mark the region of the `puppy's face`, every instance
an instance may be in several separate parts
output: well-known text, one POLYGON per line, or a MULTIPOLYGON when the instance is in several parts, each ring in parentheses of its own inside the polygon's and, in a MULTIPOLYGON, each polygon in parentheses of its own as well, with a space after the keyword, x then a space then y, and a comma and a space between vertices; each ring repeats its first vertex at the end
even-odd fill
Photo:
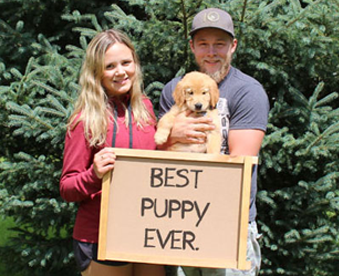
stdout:
POLYGON ((189 109, 194 112, 203 112, 208 110, 210 106, 210 88, 206 86, 197 85, 189 87, 185 88, 184 89, 185 97, 185 101, 188 108, 189 109))
POLYGON ((215 107, 217 103, 219 96, 219 92, 218 87, 216 83, 212 78, 207 75, 203 73, 197 72, 192 72, 185 75, 183 79, 179 82, 173 94, 176 104, 181 107, 181 106, 186 105, 188 109, 192 110, 194 112, 203 112, 215 107))

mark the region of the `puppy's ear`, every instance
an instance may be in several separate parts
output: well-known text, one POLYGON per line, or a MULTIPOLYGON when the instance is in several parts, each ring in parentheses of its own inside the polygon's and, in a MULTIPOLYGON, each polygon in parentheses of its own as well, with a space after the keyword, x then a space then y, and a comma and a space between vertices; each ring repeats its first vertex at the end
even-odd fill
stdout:
POLYGON ((218 102, 219 98, 219 91, 218 87, 216 83, 212 83, 210 86, 210 106, 213 110, 215 108, 218 102))
POLYGON ((174 91, 173 92, 173 96, 175 103, 178 107, 182 107, 184 105, 185 101, 185 93, 182 81, 179 81, 174 91))

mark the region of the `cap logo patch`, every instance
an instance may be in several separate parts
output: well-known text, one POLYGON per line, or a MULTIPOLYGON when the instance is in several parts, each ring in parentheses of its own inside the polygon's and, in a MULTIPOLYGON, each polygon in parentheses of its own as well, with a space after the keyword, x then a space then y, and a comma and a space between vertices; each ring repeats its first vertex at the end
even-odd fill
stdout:
POLYGON ((218 13, 213 11, 211 13, 210 11, 207 15, 207 19, 212 22, 214 22, 219 21, 220 17, 218 13))

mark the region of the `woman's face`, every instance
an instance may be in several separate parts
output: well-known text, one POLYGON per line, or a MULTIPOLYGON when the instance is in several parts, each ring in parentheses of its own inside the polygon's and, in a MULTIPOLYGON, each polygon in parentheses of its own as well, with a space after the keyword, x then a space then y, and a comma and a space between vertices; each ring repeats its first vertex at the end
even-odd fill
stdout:
POLYGON ((124 44, 116 42, 106 50, 104 61, 104 66, 105 66, 102 78, 102 84, 108 96, 113 96, 118 97, 129 92, 133 84, 136 69, 136 65, 133 57, 131 49, 124 44))

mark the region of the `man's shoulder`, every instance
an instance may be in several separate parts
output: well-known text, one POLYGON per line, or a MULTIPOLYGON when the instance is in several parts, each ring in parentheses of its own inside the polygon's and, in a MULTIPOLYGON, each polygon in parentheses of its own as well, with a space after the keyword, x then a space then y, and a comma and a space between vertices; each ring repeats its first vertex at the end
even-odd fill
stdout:
POLYGON ((236 68, 231 67, 230 71, 226 78, 219 84, 219 88, 221 92, 221 97, 240 97, 244 93, 249 93, 254 94, 252 93, 266 94, 265 90, 259 81, 236 68))
POLYGON ((261 86, 260 82, 253 77, 249 75, 234 67, 231 67, 230 74, 230 81, 235 81, 243 85, 252 84, 256 84, 261 86))
POLYGON ((176 77, 171 80, 165 84, 164 90, 167 91, 173 92, 173 91, 178 83, 182 78, 182 76, 178 76, 180 77, 176 77))
POLYGON ((172 106, 174 105, 173 92, 174 91, 176 86, 182 77, 176 77, 172 79, 172 80, 165 84, 165 85, 162 91, 159 102, 159 118, 161 118, 165 113, 169 111, 172 106))

